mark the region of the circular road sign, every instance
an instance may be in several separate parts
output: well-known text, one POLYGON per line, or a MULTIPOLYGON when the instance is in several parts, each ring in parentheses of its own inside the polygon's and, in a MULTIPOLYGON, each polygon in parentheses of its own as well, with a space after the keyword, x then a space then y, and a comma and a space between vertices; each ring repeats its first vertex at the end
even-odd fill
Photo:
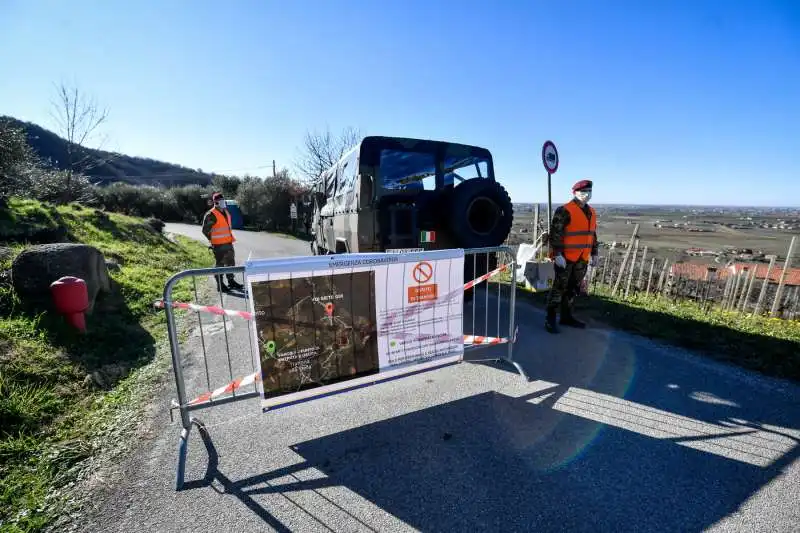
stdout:
POLYGON ((559 156, 555 144, 551 141, 547 140, 542 147, 542 159, 544 166, 549 174, 553 174, 557 171, 559 164, 559 156))
POLYGON ((427 262, 419 262, 414 268, 412 272, 412 276, 414 280, 418 283, 426 283, 432 278, 433 274, 433 268, 431 264, 427 262))

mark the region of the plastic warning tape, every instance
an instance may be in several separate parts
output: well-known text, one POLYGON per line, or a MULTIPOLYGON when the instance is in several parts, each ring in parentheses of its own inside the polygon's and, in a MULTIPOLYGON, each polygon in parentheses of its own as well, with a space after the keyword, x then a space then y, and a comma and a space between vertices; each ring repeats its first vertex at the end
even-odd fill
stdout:
POLYGON ((501 266, 488 273, 481 276, 472 281, 469 282, 464 285, 464 291, 468 290, 475 286, 504 271, 510 267, 510 265, 501 265, 501 266))
POLYGON ((259 371, 242 378, 238 378, 224 386, 216 389, 213 391, 207 392, 190 401, 187 405, 193 405, 206 402, 214 399, 225 394, 233 392, 243 387, 253 384, 258 378, 259 371))
MULTIPOLYGON (((201 305, 193 303, 179 302, 171 302, 171 307, 176 308, 185 309, 219 315, 225 315, 249 320, 253 320, 253 314, 246 311, 231 310, 211 305, 201 305)), ((510 265, 502 265, 494 270, 475 279, 465 284, 463 290, 467 290, 508 269, 510 265)), ((154 307, 163 309, 165 306, 164 300, 158 300, 154 303, 154 307)), ((408 312, 412 312, 417 308, 411 307, 408 312)))
POLYGON ((509 342, 508 338, 488 337, 480 336, 464 335, 464 345, 487 345, 507 343, 509 342))
MULTIPOLYGON (((212 306, 200 305, 192 303, 176 302, 172 302, 171 307, 175 308, 186 309, 220 315, 224 315, 242 318, 246 320, 252 320, 253 315, 250 312, 224 309, 217 306, 212 306)), ((164 300, 159 300, 154 303, 155 308, 165 308, 164 300)))
POLYGON ((502 344, 511 342, 512 344, 516 342, 518 331, 518 327, 514 330, 514 335, 510 341, 508 338, 498 337, 464 335, 464 345, 487 345, 502 344))
MULTIPOLYGON (((194 405, 210 401, 219 397, 225 394, 231 393, 243 387, 253 384, 260 379, 259 371, 242 378, 238 378, 224 386, 218 388, 212 391, 204 393, 187 403, 187 405, 194 405)), ((510 339, 506 338, 464 335, 463 337, 465 345, 488 345, 508 343, 510 339)), ((511 342, 515 344, 518 331, 517 327, 511 342)))

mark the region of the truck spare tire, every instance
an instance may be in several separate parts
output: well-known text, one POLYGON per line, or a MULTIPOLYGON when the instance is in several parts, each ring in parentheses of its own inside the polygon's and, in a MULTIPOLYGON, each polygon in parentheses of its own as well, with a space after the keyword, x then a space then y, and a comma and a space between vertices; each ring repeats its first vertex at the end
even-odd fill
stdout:
POLYGON ((513 205, 509 195, 502 185, 489 179, 477 178, 461 183, 454 189, 450 207, 449 219, 451 232, 462 248, 477 248, 503 245, 511 230, 513 221, 513 205))

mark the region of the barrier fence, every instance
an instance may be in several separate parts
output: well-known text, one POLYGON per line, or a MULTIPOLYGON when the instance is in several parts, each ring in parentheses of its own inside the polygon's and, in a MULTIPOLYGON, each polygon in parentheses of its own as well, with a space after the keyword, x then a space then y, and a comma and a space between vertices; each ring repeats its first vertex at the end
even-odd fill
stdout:
MULTIPOLYGON (((171 277, 165 286, 163 299, 154 304, 165 311, 177 394, 169 410, 179 412, 182 428, 179 444, 175 490, 182 490, 189 434, 193 425, 208 438, 206 427, 191 413, 233 402, 261 398, 265 411, 462 362, 505 361, 527 380, 524 370, 512 357, 517 334, 515 323, 516 284, 489 283, 500 274, 515 271, 515 255, 509 247, 464 250, 462 275, 460 261, 423 261, 428 267, 403 273, 421 283, 402 291, 403 308, 387 311, 369 303, 389 300, 389 292, 404 284, 393 273, 358 269, 293 276, 291 272, 257 283, 251 269, 247 271, 249 290, 240 293, 215 290, 214 278, 244 278, 245 266, 185 270, 171 277), (378 355, 389 350, 400 364, 377 371, 378 355), (459 347, 451 357, 425 355, 448 344, 459 347), (183 352, 182 336, 198 338, 198 348, 183 352), (480 358, 466 357, 475 351, 495 350, 480 358), (406 367, 402 363, 408 345, 413 352, 406 367), (312 348, 302 346, 313 346, 313 364, 302 362, 312 348), (443 282, 424 285, 425 278, 443 282), (214 301, 201 303, 210 292, 214 301), (456 285, 444 283, 448 279, 459 280, 456 285), (456 338, 450 329, 460 330, 456 338), (186 371, 192 369, 188 382, 186 371)), ((308 258, 267 261, 274 270, 308 258)), ((355 254, 347 256, 329 256, 333 262, 360 257, 355 254)))

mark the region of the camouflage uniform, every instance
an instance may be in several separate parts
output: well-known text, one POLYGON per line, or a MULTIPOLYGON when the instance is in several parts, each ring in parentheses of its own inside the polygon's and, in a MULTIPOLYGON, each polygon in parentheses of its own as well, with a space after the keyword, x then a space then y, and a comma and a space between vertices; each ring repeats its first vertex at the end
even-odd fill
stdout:
MULTIPOLYGON (((582 260, 575 262, 566 261, 566 268, 555 267, 555 276, 553 285, 548 294, 546 307, 548 316, 553 317, 560 306, 562 324, 570 322, 581 324, 572 317, 572 308, 575 296, 577 295, 588 268, 588 263, 582 260)), ((570 213, 562 206, 558 206, 553 215, 549 237, 550 246, 554 256, 563 253, 563 246, 564 234, 570 222, 570 213)), ((597 239, 595 235, 591 256, 597 256, 598 252, 597 239)), ((587 203, 582 209, 588 218, 590 212, 587 203)))
MULTIPOLYGON (((219 267, 236 266, 234 245, 232 244, 212 245, 212 249, 215 259, 215 265, 219 267)), ((217 221, 212 209, 210 210, 204 216, 202 227, 202 232, 210 242, 211 231, 214 225, 217 221)), ((233 273, 227 273, 228 287, 240 289, 244 287, 236 281, 233 273)), ((224 284, 222 279, 222 275, 215 276, 219 290, 229 290, 224 284)))

